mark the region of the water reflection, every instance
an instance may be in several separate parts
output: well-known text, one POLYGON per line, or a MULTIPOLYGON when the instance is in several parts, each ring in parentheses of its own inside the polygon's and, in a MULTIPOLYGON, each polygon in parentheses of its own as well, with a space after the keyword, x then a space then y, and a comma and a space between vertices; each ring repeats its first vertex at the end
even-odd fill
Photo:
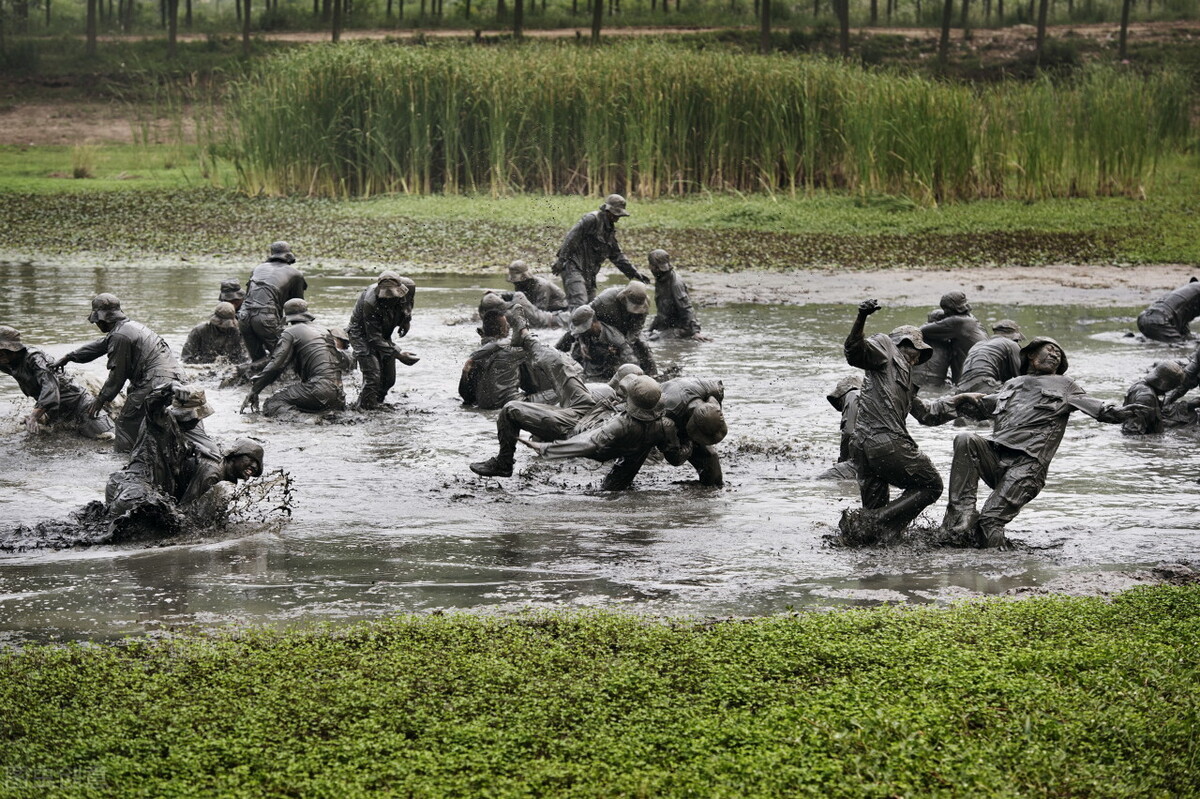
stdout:
MULTIPOLYGON (((218 413, 207 422, 211 432, 226 440, 249 433, 264 440, 269 467, 284 466, 294 475, 299 502, 294 519, 280 532, 150 549, 116 548, 0 557, 0 635, 102 637, 198 623, 266 622, 291 625, 404 611, 542 605, 631 607, 656 613, 752 615, 801 608, 884 602, 928 603, 1047 585, 1076 573, 1194 557, 1200 494, 1194 433, 1135 440, 1081 417, 1072 421, 1044 492, 1012 525, 1013 534, 1047 550, 1023 554, 906 549, 864 552, 828 548, 822 539, 857 494, 853 484, 812 481, 837 457, 837 419, 823 395, 848 369, 840 351, 854 309, 830 305, 700 307, 701 319, 713 343, 664 342, 655 348, 659 363, 725 379, 730 437, 721 445, 728 485, 723 491, 697 487, 689 471, 648 464, 633 494, 590 494, 605 470, 589 463, 537 464, 525 450, 518 453, 518 477, 504 481, 475 479, 465 464, 495 451, 495 413, 462 410, 455 395, 459 366, 477 343, 473 324, 444 324, 467 316, 484 282, 477 276, 419 277, 418 312, 405 346, 423 356, 420 364, 400 371, 394 411, 342 424, 290 424, 236 414, 245 391, 207 388, 218 413)), ((118 294, 132 317, 154 326, 178 350, 191 326, 209 315, 222 278, 248 274, 250 264, 1 264, 0 320, 20 327, 29 342, 59 355, 98 334, 86 321, 91 295, 102 290, 118 294)), ((59 516, 102 495, 104 481, 120 461, 101 446, 70 440, 51 442, 25 439, 17 423, 29 404, 8 380, 0 385, 0 515, 6 524, 59 516)), ((971 296, 981 320, 1014 319, 1028 332, 1052 335, 1069 350, 1072 374, 1094 395, 1113 400, 1159 356, 1180 354, 1123 337, 1139 309, 988 305, 985 296, 971 296)), ((345 325, 353 301, 372 276, 309 268, 311 306, 321 322, 345 325)), ((955 427, 914 427, 914 436, 945 476, 955 427)), ((873 331, 923 319, 926 308, 886 308, 871 319, 873 331)), ((103 360, 78 371, 101 378, 103 360)))

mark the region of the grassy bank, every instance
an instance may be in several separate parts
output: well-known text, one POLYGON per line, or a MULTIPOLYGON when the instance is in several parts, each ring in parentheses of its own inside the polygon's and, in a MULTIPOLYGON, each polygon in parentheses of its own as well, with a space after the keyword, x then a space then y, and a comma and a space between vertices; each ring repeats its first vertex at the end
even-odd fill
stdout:
MULTIPOLYGON (((86 257, 100 259, 255 258, 269 240, 290 240, 305 262, 403 263, 413 271, 493 269, 517 257, 547 266, 567 229, 583 213, 598 206, 599 198, 527 195, 498 198, 459 196, 387 197, 350 201, 286 198, 254 198, 212 187, 193 161, 172 159, 168 148, 105 147, 91 154, 94 178, 70 178, 76 157, 70 148, 0 149, 0 258, 86 257)), ((1058 263, 1200 263, 1200 169, 1192 159, 1177 159, 1161 170, 1158 190, 1143 200, 1108 198, 1052 200, 1030 203, 997 199, 928 209, 896 197, 818 191, 800 198, 726 195, 647 201, 631 196, 632 217, 620 224, 621 245, 637 261, 656 246, 670 250, 681 268, 729 271, 810 267, 875 268, 894 266, 950 267, 983 264, 1040 265, 1058 263)))
POLYGON ((946 610, 881 609, 707 624, 653 622, 612 614, 410 617, 315 632, 270 632, 78 648, 32 648, 0 659, 0 795, 295 795, 818 796, 1193 796, 1200 744, 1200 588, 1158 587, 1127 592, 1114 600, 1047 598, 973 604, 946 610))

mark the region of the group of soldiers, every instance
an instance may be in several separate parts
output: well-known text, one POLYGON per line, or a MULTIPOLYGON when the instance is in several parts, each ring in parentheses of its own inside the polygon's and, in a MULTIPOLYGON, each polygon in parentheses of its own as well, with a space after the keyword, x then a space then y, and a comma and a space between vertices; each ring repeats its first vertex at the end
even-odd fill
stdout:
MULTIPOLYGON (((948 292, 924 325, 866 336, 866 320, 881 307, 876 300, 864 301, 844 346, 846 361, 863 372, 841 380, 828 399, 842 415, 841 461, 827 476, 857 479, 863 507, 845 513, 839 526, 846 541, 886 543, 895 540, 943 492, 942 478, 908 433, 907 416, 929 425, 991 420, 991 438, 964 431, 954 439, 949 501, 940 530, 944 542, 989 547, 1005 545, 1004 527, 1041 489, 1071 413, 1077 410, 1133 434, 1196 421, 1196 405, 1180 399, 1200 381, 1200 347, 1187 366, 1165 360, 1131 388, 1123 406, 1093 400, 1066 374, 1067 354, 1055 340, 1037 336, 1026 344, 1017 323, 1002 319, 988 337, 962 292, 948 292), (916 395, 920 386, 945 387, 949 380, 955 391, 927 401, 916 395), (981 508, 975 508, 979 480, 994 489, 981 508)), ((497 411, 498 453, 468 467, 482 478, 512 477, 519 443, 546 459, 585 457, 614 464, 600 485, 605 490, 627 488, 655 448, 671 466, 692 465, 702 485, 723 486, 722 465, 715 446, 727 435, 720 379, 661 375, 650 344, 665 337, 707 342, 669 253, 658 248, 647 254, 649 275, 638 271, 618 246, 615 224, 629 214, 625 199, 615 194, 569 229, 551 268, 562 287, 517 260, 506 269, 511 290, 485 292, 478 306, 480 344, 462 367, 458 390, 465 406, 497 411), (597 292, 597 274, 607 260, 629 279, 626 284, 597 292), (549 330, 554 347, 539 342, 534 330, 549 330)), ((191 384, 168 344, 152 330, 126 316, 117 297, 103 292, 92 299, 90 320, 104 336, 55 360, 24 344, 17 329, 0 325, 0 365, 37 404, 25 422, 31 432, 57 425, 91 438, 114 438, 117 452, 130 452, 129 464, 111 476, 106 491, 107 510, 114 521, 153 508, 198 505, 214 487, 263 474, 263 449, 248 439, 224 448, 205 433, 203 420, 213 412, 202 388, 191 384), (108 378, 95 397, 64 373, 65 364, 88 362, 108 358, 108 378), (126 399, 113 420, 104 413, 124 388, 126 399)), ((363 384, 354 407, 367 412, 380 408, 396 381, 396 361, 410 366, 420 360, 394 340, 408 335, 415 305, 416 282, 387 270, 358 295, 345 328, 319 325, 304 296, 308 286, 288 243, 275 242, 246 281, 224 280, 211 318, 191 329, 182 353, 184 363, 230 362, 236 380, 250 383, 242 411, 260 412, 260 393, 286 375, 285 385, 262 401, 261 414, 316 413, 346 409, 342 376, 358 367, 363 384)), ((1187 336, 1186 310, 1200 311, 1200 284, 1193 282, 1149 309, 1137 322, 1145 335, 1170 327, 1187 336)))
MULTIPOLYGON (((906 430, 909 415, 923 425, 992 423, 991 437, 963 431, 954 438, 947 507, 937 534, 942 544, 1006 547, 1005 527, 1044 487, 1050 464, 1060 445, 1071 413, 1079 411, 1101 422, 1119 424, 1127 435, 1154 434, 1168 427, 1199 424, 1200 401, 1182 399, 1200 380, 1200 346, 1185 367, 1170 358, 1153 364, 1147 374, 1131 386, 1121 406, 1091 398, 1067 373, 1066 350, 1051 337, 1038 336, 1025 343, 1018 324, 1008 319, 996 322, 989 337, 961 291, 945 293, 923 327, 904 325, 886 334, 865 335, 865 320, 882 307, 875 299, 863 301, 844 347, 847 362, 864 373, 843 378, 826 397, 843 418, 839 463, 823 477, 857 479, 862 507, 844 512, 839 527, 844 540, 856 543, 886 543, 898 539, 921 512, 942 496, 943 479, 906 430), (928 401, 916 395, 921 386, 951 391, 928 401), (980 509, 976 498, 980 479, 992 490, 980 509), (890 488, 901 490, 893 499, 890 488)), ((1143 334, 1148 311, 1138 319, 1143 334)))

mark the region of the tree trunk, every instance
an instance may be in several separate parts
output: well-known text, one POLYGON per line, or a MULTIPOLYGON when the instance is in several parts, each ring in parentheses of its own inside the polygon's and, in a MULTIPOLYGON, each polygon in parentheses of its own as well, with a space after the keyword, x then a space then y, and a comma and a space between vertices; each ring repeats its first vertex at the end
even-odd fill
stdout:
POLYGON ((86 33, 86 46, 85 53, 88 58, 92 58, 96 56, 97 48, 96 44, 97 38, 97 4, 101 0, 87 0, 86 33))
POLYGON ((603 10, 603 0, 591 0, 592 4, 592 13, 591 40, 593 44, 598 44, 600 40, 600 35, 603 10))
POLYGON ((504 21, 507 17, 507 9, 505 0, 497 0, 496 21, 504 21))
POLYGON ((953 14, 953 0, 944 0, 941 29, 938 47, 937 61, 940 67, 944 69, 947 63, 948 56, 951 22, 953 14))
POLYGON ((878 19, 878 0, 870 0, 869 13, 869 26, 876 26, 878 19))
POLYGON ((244 57, 249 58, 250 54, 250 34, 251 0, 235 0, 235 2, 244 2, 244 6, 242 16, 242 51, 244 57))
POLYGON ((185 7, 185 27, 191 30, 193 23, 193 15, 192 0, 186 0, 185 7))
POLYGON ((178 6, 179 0, 166 0, 168 8, 168 39, 167 56, 168 60, 174 60, 177 56, 178 11, 178 6))
POLYGON ((523 34, 524 0, 514 0, 513 33, 514 39, 521 41, 523 34))
POLYGON ((970 0, 962 0, 962 4, 960 26, 963 30, 964 39, 969 38, 969 33, 970 29, 969 24, 969 4, 970 0))
POLYGON ((760 27, 760 52, 765 55, 771 52, 771 5, 770 0, 761 0, 760 7, 761 14, 760 27))
POLYGON ((1040 0, 1038 8, 1036 41, 1035 42, 1036 62, 1040 65, 1046 33, 1046 25, 1049 1, 1047 0, 1040 0))
POLYGON ((336 43, 340 41, 341 32, 343 20, 343 0, 333 0, 331 35, 332 42, 336 43))
POLYGON ((1127 36, 1129 19, 1132 0, 1123 0, 1121 18, 1119 40, 1119 57, 1122 61, 1127 58, 1127 36))
POLYGON ((159 0, 160 10, 160 26, 163 30, 167 28, 167 22, 168 12, 167 8, 168 4, 168 0, 159 0))
POLYGON ((837 9, 839 21, 839 49, 843 58, 848 58, 850 54, 849 37, 849 0, 833 0, 835 8, 837 9))
POLYGON ((51 0, 44 0, 45 4, 45 24, 48 29, 51 22, 51 0))

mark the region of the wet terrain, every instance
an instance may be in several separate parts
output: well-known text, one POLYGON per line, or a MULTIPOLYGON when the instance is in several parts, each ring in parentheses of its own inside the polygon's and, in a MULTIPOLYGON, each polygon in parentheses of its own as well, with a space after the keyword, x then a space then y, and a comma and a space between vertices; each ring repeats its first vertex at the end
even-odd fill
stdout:
MULTIPOLYGON (((857 304, 797 306, 730 304, 698 309, 710 343, 662 342, 653 345, 660 366, 679 365, 686 375, 721 377, 730 436, 719 445, 728 485, 722 490, 698 487, 690 470, 650 462, 630 493, 594 492, 606 468, 586 460, 540 464, 521 448, 514 479, 477 479, 466 465, 495 453, 495 412, 462 410, 455 391, 461 364, 478 342, 473 323, 446 324, 467 317, 485 283, 479 277, 416 276, 419 286, 414 324, 403 344, 423 360, 400 371, 391 412, 289 422, 236 414, 246 389, 219 389, 210 369, 190 366, 218 412, 205 425, 221 441, 249 435, 264 444, 268 471, 282 467, 292 475, 297 502, 292 520, 280 528, 240 527, 219 536, 150 548, 128 546, 0 554, 0 640, 102 638, 180 626, 246 623, 306 624, 410 611, 551 606, 627 608, 660 614, 768 614, 798 608, 892 601, 925 603, 1064 584, 1195 556, 1200 503, 1198 432, 1181 431, 1139 440, 1076 413, 1042 492, 1009 527, 1029 548, 1014 553, 947 550, 912 544, 889 549, 849 550, 827 545, 842 509, 858 501, 854 484, 813 480, 837 458, 838 417, 823 396, 849 369, 840 349, 857 304)), ((51 262, 34 265, 1 264, 0 319, 55 356, 99 335, 86 321, 91 295, 108 290, 120 296, 128 314, 164 335, 178 353, 189 327, 209 316, 222 278, 245 278, 251 265, 120 266, 51 262)), ((0 382, 0 527, 60 518, 102 495, 107 475, 124 462, 105 445, 71 438, 28 438, 19 421, 33 406, 7 377, 0 382)), ((1066 346, 1073 376, 1094 396, 1117 401, 1155 358, 1188 354, 1124 337, 1138 309, 993 305, 972 293, 976 314, 986 322, 1010 316, 1029 334, 1052 335, 1066 346)), ((310 279, 309 304, 321 323, 344 326, 356 295, 372 275, 300 262, 310 279)), ((923 428, 913 423, 914 437, 947 478, 955 427, 923 428)), ((869 333, 923 320, 927 307, 887 307, 869 321, 869 333)), ((71 371, 103 379, 104 359, 71 371)), ((944 497, 921 521, 935 525, 944 507, 944 497)), ((508 288, 499 276, 486 285, 508 288)))

